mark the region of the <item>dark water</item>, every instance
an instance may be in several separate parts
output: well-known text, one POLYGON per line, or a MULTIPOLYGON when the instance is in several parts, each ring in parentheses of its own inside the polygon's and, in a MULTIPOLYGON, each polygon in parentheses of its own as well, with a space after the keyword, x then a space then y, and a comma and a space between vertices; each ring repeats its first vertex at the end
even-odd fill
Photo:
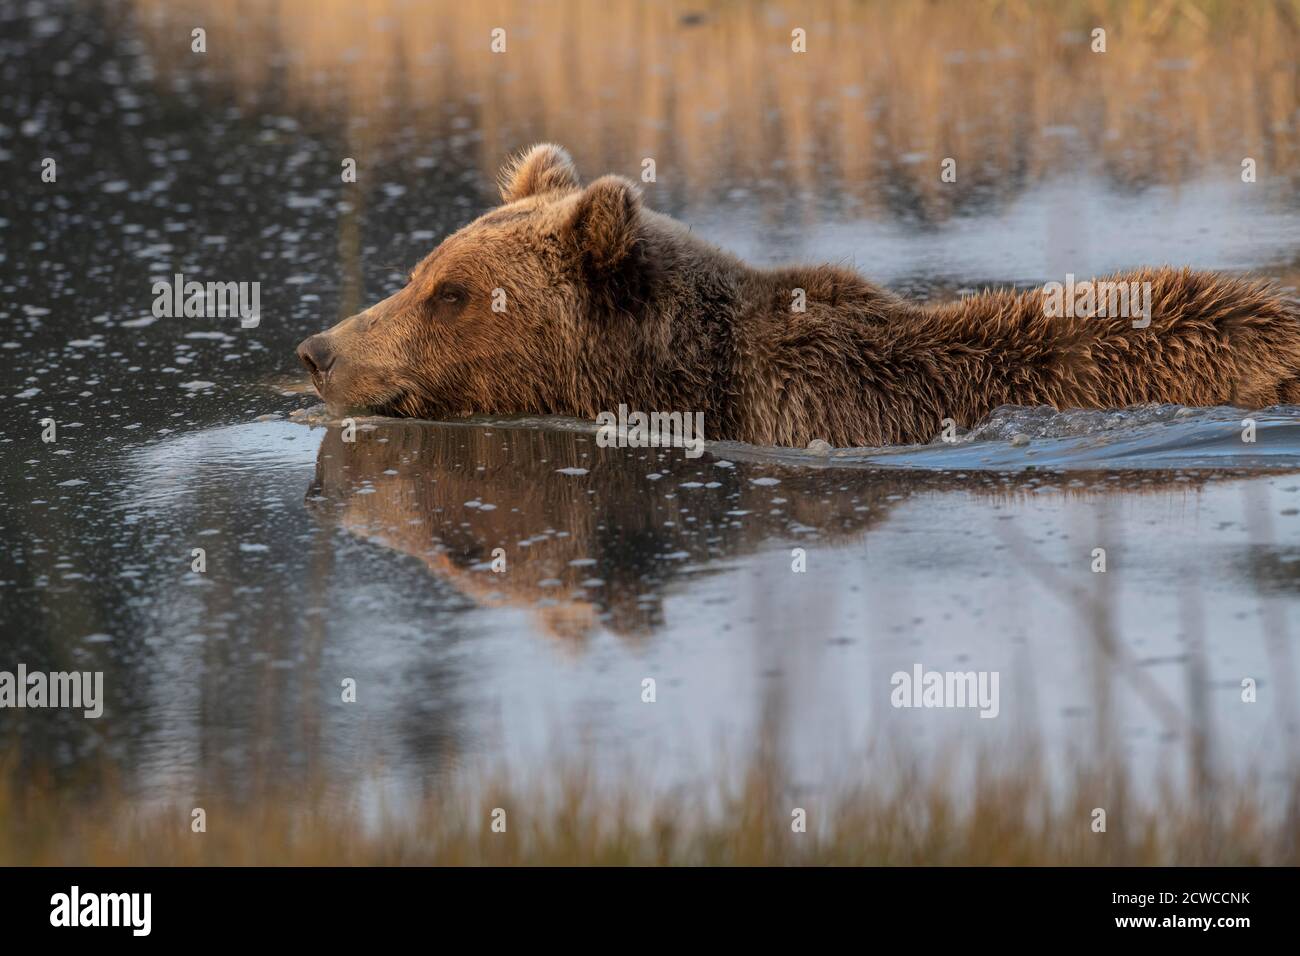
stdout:
MULTIPOLYGON (((303 336, 390 292, 437 239, 492 203, 482 142, 526 145, 522 131, 487 125, 473 96, 439 113, 417 104, 394 129, 373 132, 377 174, 351 190, 338 181, 339 158, 357 150, 356 110, 325 111, 293 95, 291 39, 252 103, 229 56, 183 66, 189 27, 160 47, 153 5, 29 3, 2 7, 0 87, 0 395, 0 668, 103 670, 108 702, 98 722, 60 711, 0 711, 0 747, 19 769, 48 765, 65 774, 104 760, 139 792, 237 790, 250 780, 327 777, 367 792, 482 763, 542 775, 559 760, 580 754, 613 771, 635 762, 659 785, 720 772, 774 715, 802 786, 852 772, 844 758, 881 739, 925 758, 958 746, 1043 744, 1062 767, 1078 753, 1117 749, 1143 770, 1182 767, 1189 739, 1211 727, 1214 758, 1230 769, 1279 780, 1296 752, 1294 632, 1300 595, 1300 424, 1295 409, 1140 409, 1098 414, 1006 409, 954 445, 813 454, 717 444, 696 460, 676 450, 600 449, 583 423, 534 421, 449 423, 364 421, 354 443, 300 389, 291 349, 303 336), (890 709, 889 674, 912 665, 1002 673, 1001 719, 890 709), (244 330, 235 319, 154 319, 152 282, 179 272, 202 279, 261 282, 262 324, 244 330), (1119 651, 1100 642, 1086 609, 1094 598, 1106 605, 1119 651), (1259 703, 1240 702, 1241 679, 1258 681, 1259 703), (40 181, 45 156, 57 158, 57 183, 40 181), (357 681, 357 703, 339 700, 345 678, 357 681), (1107 549, 1107 573, 1092 573, 1096 547, 1107 549), (192 572, 192 549, 205 549, 207 572, 192 572), (640 699, 646 677, 658 684, 653 706, 640 699), (57 441, 42 442, 43 418, 56 421, 57 441), (499 547, 509 570, 490 568, 499 547)), ((1006 196, 939 216, 889 176, 851 187, 891 196, 883 211, 817 202, 783 223, 756 197, 794 172, 774 159, 754 191, 718 189, 733 160, 722 153, 652 201, 754 261, 843 260, 907 293, 940 298, 988 283, 1018 283, 1166 261, 1273 276, 1293 288, 1300 270, 1300 203, 1289 182, 1266 182, 1243 198, 1234 165, 1145 182, 1084 163, 1061 176, 1019 177, 1006 196)))

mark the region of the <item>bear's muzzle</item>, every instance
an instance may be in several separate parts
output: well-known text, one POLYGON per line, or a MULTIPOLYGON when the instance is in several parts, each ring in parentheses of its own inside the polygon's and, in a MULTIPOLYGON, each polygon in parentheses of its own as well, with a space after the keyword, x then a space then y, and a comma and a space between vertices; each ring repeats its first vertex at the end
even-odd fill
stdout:
POLYGON ((337 356, 325 335, 317 334, 309 337, 298 346, 297 353, 299 359, 312 376, 313 382, 319 391, 324 383, 326 375, 335 362, 337 356))

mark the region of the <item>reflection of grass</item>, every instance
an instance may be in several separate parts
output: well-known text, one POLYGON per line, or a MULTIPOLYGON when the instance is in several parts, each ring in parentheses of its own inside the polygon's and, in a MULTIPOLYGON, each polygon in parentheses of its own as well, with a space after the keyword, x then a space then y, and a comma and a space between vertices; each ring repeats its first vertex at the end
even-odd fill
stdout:
POLYGON ((1217 812, 1165 795, 1137 806, 1121 773, 1079 774, 1065 798, 1052 798, 1044 776, 1030 760, 1009 771, 978 768, 964 796, 946 779, 923 780, 914 770, 889 774, 831 800, 781 798, 773 766, 760 758, 732 791, 647 798, 635 779, 614 790, 593 785, 590 775, 577 770, 556 775, 560 783, 544 789, 492 786, 430 793, 410 811, 379 824, 362 824, 359 813, 326 797, 324 787, 267 792, 245 806, 206 804, 208 832, 191 833, 189 805, 141 812, 120 796, 79 804, 36 786, 0 785, 0 865, 489 864, 551 864, 1134 865, 1294 865, 1300 862, 1297 821, 1300 788, 1293 789, 1289 813, 1267 808, 1250 787, 1216 791, 1217 812), (791 810, 798 805, 808 813, 808 833, 791 833, 791 810), (493 807, 507 810, 507 832, 493 834, 489 823, 493 807), (1093 833, 1090 826, 1093 807, 1107 808, 1107 833, 1093 833))
MULTIPOLYGON (((832 779, 858 778, 855 786, 825 793, 792 788, 783 732, 791 719, 785 685, 789 669, 775 666, 760 695, 757 749, 741 774, 716 772, 709 781, 657 792, 655 777, 630 770, 599 781, 586 765, 560 761, 541 783, 464 770, 377 818, 337 792, 351 782, 320 778, 304 786, 284 778, 218 780, 191 804, 174 801, 142 808, 110 784, 100 784, 88 800, 79 788, 32 779, 0 764, 0 865, 309 865, 342 864, 659 865, 1300 865, 1300 779, 1294 754, 1283 748, 1250 774, 1221 774, 1213 757, 1201 607, 1195 581, 1189 579, 1182 614, 1192 692, 1182 708, 1134 662, 1130 643, 1117 636, 1108 577, 1057 569, 1012 527, 999 535, 1019 569, 1043 582, 1083 624, 1096 666, 1080 676, 1094 679, 1097 752, 1086 751, 1061 773, 1033 747, 1034 727, 1016 729, 1025 752, 994 753, 958 748, 922 766, 902 752, 839 762, 832 779), (1136 695, 1183 745, 1181 777, 1135 778, 1120 756, 1119 694, 1136 695), (190 831, 193 806, 206 810, 207 832, 190 831), (807 833, 791 832, 793 809, 807 812, 807 833), (506 833, 492 832, 493 808, 506 810, 506 833), (1093 832, 1094 811, 1105 810, 1106 833, 1093 832), (210 798, 211 790, 239 794, 237 801, 210 798)), ((753 591, 754 641, 778 665, 788 649, 770 590, 753 591)), ((1284 644, 1274 648, 1269 679, 1279 701, 1278 724, 1288 726, 1290 660, 1284 644)), ((1119 529, 1098 525, 1092 538, 1120 546, 1119 529)), ((827 621, 813 611, 802 622, 817 633, 828 633, 827 621)), ((1251 532, 1261 547, 1274 539, 1272 528, 1261 524, 1251 532)), ((1283 622, 1268 618, 1267 605, 1262 615, 1273 635, 1284 636, 1283 622)), ((1269 514, 1266 500, 1252 514, 1269 514)))
POLYGON ((351 150, 374 170, 384 142, 417 129, 420 141, 455 140, 477 154, 486 183, 507 152, 542 138, 569 145, 586 173, 640 174, 642 157, 655 157, 659 196, 743 187, 783 223, 798 217, 820 191, 876 216, 897 210, 939 221, 961 206, 1017 194, 1028 184, 1083 164, 1099 164, 1110 179, 1131 186, 1182 182, 1203 171, 1235 181, 1242 156, 1259 161, 1261 183, 1298 175, 1300 0, 1191 0, 1035 2, 1022 0, 833 0, 819 3, 667 2, 560 0, 544 3, 371 0, 281 0, 256 16, 248 5, 206 0, 133 0, 152 52, 167 73, 194 74, 195 58, 176 38, 203 22, 210 50, 204 61, 250 107, 346 118, 351 150), (958 159, 961 190, 941 185, 937 165, 944 156, 958 159), (508 31, 507 53, 488 53, 489 36, 497 26, 508 31), (808 52, 792 54, 790 34, 796 26, 808 31, 808 52), (1090 32, 1106 29, 1107 52, 1091 52, 1090 32))
MULTIPOLYGON (((286 779, 216 779, 215 790, 240 794, 237 803, 208 797, 142 808, 110 784, 100 784, 88 800, 76 788, 30 777, 0 763, 0 865, 402 865, 836 864, 854 865, 1300 865, 1300 780, 1294 751, 1282 746, 1253 772, 1234 777, 1220 772, 1213 758, 1201 596, 1190 574, 1181 612, 1192 692, 1182 708, 1133 659, 1131 643, 1117 635, 1110 577, 1062 570, 1036 551, 1031 539, 1009 526, 998 533, 1017 569, 1040 580, 1083 625, 1097 664, 1079 676, 1094 679, 1098 747, 1058 773, 1030 744, 1019 756, 956 749, 921 767, 903 753, 838 762, 834 780, 857 776, 856 787, 825 793, 793 789, 782 742, 791 716, 782 666, 762 685, 756 752, 741 774, 716 773, 711 782, 656 792, 655 778, 630 770, 600 784, 584 764, 559 762, 540 784, 464 770, 377 819, 337 793, 339 780, 320 778, 305 787, 286 779), (1117 716, 1119 694, 1136 695, 1183 745, 1181 778, 1136 779, 1119 753, 1123 739, 1117 716), (191 809, 197 804, 207 811, 207 833, 190 831, 191 809), (807 833, 791 832, 791 813, 796 806, 807 811, 807 833), (494 834, 490 824, 494 807, 506 810, 507 831, 494 834), (1106 811, 1106 833, 1093 832, 1095 809, 1106 811)), ((1264 604, 1260 615, 1272 637, 1270 675, 1280 727, 1290 726, 1291 666, 1283 625, 1264 604)), ((789 649, 770 590, 753 591, 754 640, 775 666, 789 649)), ((1247 508, 1255 544, 1268 548, 1275 539, 1267 497, 1247 508)), ((1099 524, 1090 537, 1121 548, 1120 529, 1099 524)), ((802 624, 827 634, 829 618, 812 611, 802 624)), ((1033 741, 1033 727, 1016 730, 1018 739, 1033 741)))

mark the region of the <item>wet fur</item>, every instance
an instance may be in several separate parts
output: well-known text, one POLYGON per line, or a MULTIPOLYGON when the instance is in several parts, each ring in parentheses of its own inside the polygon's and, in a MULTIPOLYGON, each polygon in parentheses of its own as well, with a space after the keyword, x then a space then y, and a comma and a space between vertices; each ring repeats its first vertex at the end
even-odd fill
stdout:
POLYGON ((1149 402, 1255 407, 1300 402, 1300 307, 1266 282, 1167 268, 1122 273, 1109 280, 1152 284, 1150 326, 1138 329, 1129 318, 1055 318, 1045 315, 1042 292, 991 291, 934 307, 910 303, 847 270, 826 266, 759 270, 700 240, 679 222, 644 208, 633 183, 608 175, 582 188, 567 152, 545 144, 522 154, 502 171, 502 205, 449 237, 417 267, 407 288, 329 331, 319 343, 337 356, 334 369, 316 383, 327 400, 408 416, 533 413, 593 418, 623 403, 636 410, 703 412, 708 438, 800 447, 819 437, 837 446, 918 443, 934 439, 946 418, 970 427, 1001 404, 1107 409, 1149 402), (806 312, 791 311, 794 289, 806 290, 806 312), (489 308, 495 288, 507 296, 504 314, 489 308), (467 291, 456 306, 442 297, 456 287, 467 291))

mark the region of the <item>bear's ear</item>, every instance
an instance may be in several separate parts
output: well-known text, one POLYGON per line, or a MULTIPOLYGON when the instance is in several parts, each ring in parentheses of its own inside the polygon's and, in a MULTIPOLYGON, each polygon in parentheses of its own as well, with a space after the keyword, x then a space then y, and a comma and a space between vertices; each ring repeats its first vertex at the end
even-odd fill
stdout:
POLYGON ((561 146, 545 143, 536 145, 523 152, 505 165, 499 175, 500 192, 504 203, 510 203, 540 193, 558 190, 566 191, 579 188, 580 184, 572 159, 561 146))
POLYGON ((588 267, 597 273, 608 272, 620 265, 632 251, 637 238, 640 207, 640 196, 635 184, 621 176, 607 175, 596 180, 584 190, 566 227, 568 236, 588 267))

